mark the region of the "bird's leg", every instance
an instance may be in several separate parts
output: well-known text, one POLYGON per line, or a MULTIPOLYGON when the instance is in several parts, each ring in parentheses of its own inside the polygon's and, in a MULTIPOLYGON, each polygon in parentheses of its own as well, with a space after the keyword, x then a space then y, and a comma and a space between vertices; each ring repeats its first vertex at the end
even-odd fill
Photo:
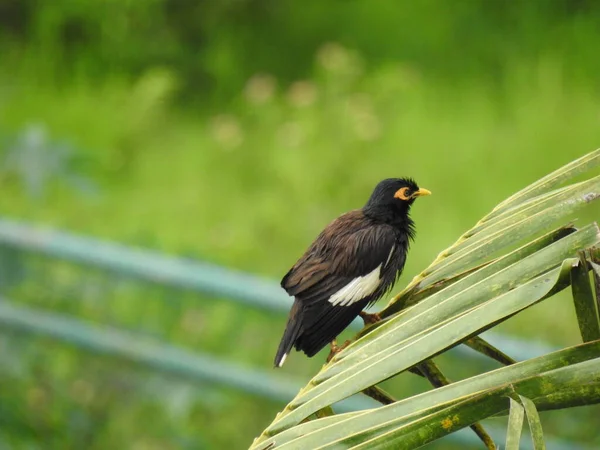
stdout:
POLYGON ((328 362, 330 362, 333 357, 338 353, 347 347, 351 342, 350 340, 344 341, 346 342, 342 345, 340 347, 335 339, 330 343, 330 352, 326 360, 328 362))
POLYGON ((363 319, 365 326, 374 324, 382 320, 379 314, 377 313, 370 314, 365 312, 366 311, 361 311, 359 314, 362 319, 363 319))

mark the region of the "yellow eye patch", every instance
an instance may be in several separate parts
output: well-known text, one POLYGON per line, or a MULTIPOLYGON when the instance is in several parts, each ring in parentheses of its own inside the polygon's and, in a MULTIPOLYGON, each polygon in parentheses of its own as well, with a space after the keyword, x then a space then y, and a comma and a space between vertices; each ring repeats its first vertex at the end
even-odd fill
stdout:
POLYGON ((399 189, 399 190, 395 192, 394 197, 403 200, 407 201, 411 199, 411 193, 409 188, 408 187, 404 187, 399 189))
POLYGON ((395 192, 394 197, 406 201, 417 197, 431 195, 431 193, 428 189, 421 188, 414 192, 411 192, 410 188, 404 187, 399 189, 399 190, 395 192))

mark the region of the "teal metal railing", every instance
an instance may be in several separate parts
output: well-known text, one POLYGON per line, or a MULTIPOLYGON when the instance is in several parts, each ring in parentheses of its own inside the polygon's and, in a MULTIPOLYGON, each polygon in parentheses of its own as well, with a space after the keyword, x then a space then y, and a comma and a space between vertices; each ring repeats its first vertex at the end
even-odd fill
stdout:
MULTIPOLYGON (((291 300, 275 282, 262 278, 211 264, 169 256, 153 251, 134 248, 30 225, 20 222, 0 219, 0 244, 11 247, 77 263, 105 269, 158 284, 215 295, 253 307, 287 314, 291 305, 291 300)), ((494 333, 486 333, 486 337, 494 344, 505 349, 517 360, 523 360, 551 352, 556 349, 543 344, 534 344, 516 338, 494 333)), ((468 356, 478 357, 478 354, 462 346, 457 349, 468 356)), ((360 322, 356 321, 353 326, 360 329, 360 322)))

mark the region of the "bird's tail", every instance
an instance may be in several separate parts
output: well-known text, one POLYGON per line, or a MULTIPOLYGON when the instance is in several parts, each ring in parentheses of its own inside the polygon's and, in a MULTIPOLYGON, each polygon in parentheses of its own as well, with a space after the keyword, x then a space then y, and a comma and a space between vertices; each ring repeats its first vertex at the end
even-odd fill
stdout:
POLYGON ((285 330, 275 357, 274 363, 275 367, 281 367, 285 361, 286 358, 296 341, 302 330, 301 326, 303 315, 303 309, 299 302, 295 300, 289 315, 285 330))

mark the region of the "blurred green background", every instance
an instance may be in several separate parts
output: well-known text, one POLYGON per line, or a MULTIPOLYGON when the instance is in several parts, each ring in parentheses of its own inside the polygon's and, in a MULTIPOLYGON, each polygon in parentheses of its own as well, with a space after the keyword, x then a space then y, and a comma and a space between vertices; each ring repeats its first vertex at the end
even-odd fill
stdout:
MULTIPOLYGON (((600 4, 591 0, 476 1, 310 0, 133 1, 119 0, 0 0, 0 214, 78 233, 219 264, 278 280, 317 234, 334 217, 365 202, 374 184, 386 177, 411 176, 435 194, 412 208, 418 231, 400 286, 413 276, 454 239, 505 197, 555 168, 600 146, 600 4)), ((238 449, 247 447, 283 405, 213 385, 168 376, 107 356, 99 356, 47 339, 0 328, 0 448, 238 449)), ((163 288, 40 256, 26 255, 33 270, 18 286, 1 292, 18 303, 129 329, 186 348, 268 371, 286 318, 209 296, 163 288)), ((568 294, 538 305, 499 327, 503 332, 560 346, 578 342, 578 331, 568 294)), ((600 410, 591 408, 573 413, 545 413, 545 422, 554 436, 600 446, 600 437, 590 429, 600 410)), ((279 374, 304 382, 321 366, 324 356, 310 360, 294 353, 279 374)), ((426 384, 407 375, 387 387, 399 396, 428 389, 426 384)), ((449 358, 442 366, 455 378, 478 371, 475 363, 449 358)), ((598 209, 579 215, 581 222, 599 218, 598 209)), ((450 441, 436 448, 451 448, 450 441)))

